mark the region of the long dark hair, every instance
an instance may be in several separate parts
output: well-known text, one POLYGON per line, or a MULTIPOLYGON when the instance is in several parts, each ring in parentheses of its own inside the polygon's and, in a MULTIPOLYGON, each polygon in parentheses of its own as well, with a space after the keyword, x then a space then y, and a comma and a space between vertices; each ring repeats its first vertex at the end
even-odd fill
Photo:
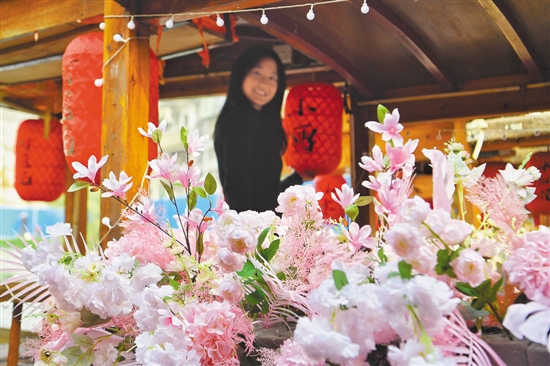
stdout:
POLYGON ((262 108, 260 112, 269 123, 274 123, 273 127, 281 138, 281 151, 284 151, 286 147, 286 137, 282 125, 280 117, 281 110, 284 94, 286 87, 286 78, 283 64, 276 52, 269 48, 262 46, 253 46, 242 52, 233 64, 230 77, 227 98, 223 107, 220 113, 219 119, 228 111, 233 108, 242 109, 254 109, 251 103, 244 94, 242 88, 244 79, 250 70, 259 64, 262 59, 273 59, 277 65, 278 79, 278 84, 276 93, 273 99, 262 108))

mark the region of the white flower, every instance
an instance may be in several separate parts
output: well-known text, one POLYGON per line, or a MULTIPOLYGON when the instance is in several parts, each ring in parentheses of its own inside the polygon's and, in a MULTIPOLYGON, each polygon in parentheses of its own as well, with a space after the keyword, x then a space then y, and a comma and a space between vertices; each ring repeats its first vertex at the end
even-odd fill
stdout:
POLYGON ((486 263, 481 254, 471 249, 464 249, 459 252, 459 256, 450 263, 459 281, 465 282, 469 283, 472 287, 478 287, 486 278, 485 271, 486 263))
POLYGON ((196 129, 189 132, 187 136, 187 142, 188 144, 187 153, 196 157, 200 155, 204 151, 206 147, 205 141, 209 140, 208 139, 209 135, 199 136, 199 131, 196 129))
POLYGON ((526 186, 530 184, 534 181, 534 176, 528 171, 524 169, 515 169, 511 163, 507 163, 505 170, 498 170, 507 183, 510 183, 520 187, 526 186))
POLYGON ((47 226, 46 229, 46 233, 53 237, 67 236, 72 235, 72 229, 69 223, 63 223, 59 222, 51 226, 47 226))

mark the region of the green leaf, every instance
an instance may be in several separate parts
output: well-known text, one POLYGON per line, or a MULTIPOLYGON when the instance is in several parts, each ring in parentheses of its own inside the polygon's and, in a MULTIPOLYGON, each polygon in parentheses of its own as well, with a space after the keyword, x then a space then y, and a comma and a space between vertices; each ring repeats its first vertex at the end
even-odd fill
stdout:
POLYGON ((268 262, 274 257, 277 252, 279 248, 280 243, 280 239, 275 239, 277 240, 272 241, 270 245, 267 249, 264 250, 265 255, 264 257, 268 262))
POLYGON ((156 144, 160 144, 162 136, 162 131, 159 129, 155 129, 152 134, 152 139, 156 144))
POLYGON ((199 187, 193 187, 192 190, 199 196, 203 198, 207 198, 207 193, 203 188, 199 187))
POLYGON ((269 302, 266 300, 264 300, 261 304, 261 313, 266 315, 269 310, 269 302))
POLYGON ((197 203, 197 193, 192 190, 192 191, 189 192, 188 199, 188 207, 189 211, 193 210, 195 207, 197 203))
POLYGON ((479 311, 483 309, 483 307, 488 303, 482 299, 474 299, 471 305, 474 309, 479 311))
POLYGON ((258 250, 261 249, 262 245, 262 244, 270 230, 270 228, 268 227, 262 231, 258 237, 258 241, 257 246, 258 250))
POLYGON ((265 300, 265 293, 264 293, 257 290, 249 294, 245 297, 245 301, 252 305, 256 305, 261 303, 261 302, 265 300))
POLYGON ((524 159, 521 164, 518 168, 519 169, 523 169, 529 161, 530 160, 533 153, 532 151, 528 153, 524 159))
POLYGON ((162 185, 167 193, 169 197, 171 202, 174 203, 175 203, 175 197, 173 189, 171 186, 161 180, 162 181, 160 181, 162 185))
POLYGON ((180 288, 181 283, 171 278, 169 278, 168 281, 171 287, 176 291, 178 291, 180 288))
POLYGON ((384 249, 382 248, 381 247, 378 251, 378 256, 380 259, 381 263, 384 263, 388 261, 388 257, 384 254, 384 249))
POLYGON ((356 205, 360 207, 363 206, 365 206, 373 202, 374 198, 374 196, 361 196, 356 200, 355 205, 356 205))
POLYGON ((389 110, 384 106, 381 104, 379 104, 377 108, 377 115, 379 123, 383 124, 384 123, 385 115, 387 114, 391 114, 389 110))
POLYGON ((248 260, 246 261, 244 265, 242 270, 236 272, 240 277, 245 278, 252 277, 254 274, 256 270, 256 269, 252 263, 248 260))
POLYGON ((201 256, 204 250, 204 241, 203 239, 204 237, 202 233, 199 235, 199 239, 197 241, 196 246, 196 250, 199 255, 199 257, 201 256))
POLYGON ((180 130, 180 140, 181 140, 186 151, 188 150, 188 141, 187 143, 188 132, 185 128, 185 127, 182 126, 180 130))
POLYGON ((467 295, 468 296, 474 297, 478 296, 478 292, 476 289, 472 288, 470 284, 468 283, 462 282, 458 282, 455 286, 456 289, 463 294, 467 295))
POLYGON ((346 275, 344 271, 340 270, 333 270, 332 272, 336 288, 339 290, 349 283, 349 282, 346 275))
POLYGON ((92 347, 88 349, 84 353, 79 346, 74 346, 66 349, 61 353, 67 358, 66 366, 90 366, 93 362, 95 360, 92 347))
POLYGON ((204 187, 204 188, 209 195, 213 195, 216 191, 217 187, 217 183, 214 177, 211 173, 208 173, 205 178, 204 187))
POLYGON ((92 338, 86 335, 75 334, 71 334, 71 337, 76 345, 83 348, 87 348, 92 347, 94 343, 92 338))
POLYGON ((483 318, 489 315, 489 312, 488 312, 484 310, 477 310, 472 307, 471 304, 467 303, 468 302, 461 301, 461 307, 459 307, 459 311, 464 315, 465 315, 466 319, 472 319, 483 318))
POLYGON ((353 221, 355 220, 359 213, 359 208, 354 204, 349 204, 345 209, 345 214, 353 221))
POLYGON ((402 279, 411 279, 412 277, 412 265, 403 260, 401 260, 398 264, 399 273, 402 279))
POLYGON ((390 272, 387 277, 387 279, 389 279, 395 277, 400 277, 400 273, 398 272, 397 272, 393 271, 395 272, 390 272))
POLYGON ((68 192, 74 192, 85 188, 92 185, 90 183, 86 181, 77 180, 71 185, 67 191, 68 192))

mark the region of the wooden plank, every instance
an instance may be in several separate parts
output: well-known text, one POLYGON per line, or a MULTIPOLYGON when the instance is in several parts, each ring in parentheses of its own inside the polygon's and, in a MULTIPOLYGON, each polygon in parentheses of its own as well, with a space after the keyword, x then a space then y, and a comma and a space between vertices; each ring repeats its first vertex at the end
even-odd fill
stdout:
MULTIPOLYGON (((362 70, 355 66, 350 60, 347 55, 342 55, 331 43, 331 39, 322 39, 312 30, 286 16, 282 11, 275 11, 270 13, 268 26, 264 28, 266 32, 277 38, 282 40, 310 57, 323 63, 331 68, 343 77, 349 84, 354 86, 358 93, 364 98, 371 98, 374 94, 374 85, 370 85, 362 70)), ((257 14, 242 13, 241 17, 253 25, 262 27, 257 14)))
MULTIPOLYGON (((454 79, 447 69, 421 37, 415 32, 389 8, 381 2, 369 2, 370 10, 368 14, 369 18, 375 21, 387 32, 399 40, 415 57, 427 70, 444 90, 448 91, 454 89, 454 79)), ((364 2, 360 0, 351 0, 359 10, 364 2)))
POLYGON ((0 37, 2 40, 49 28, 87 18, 103 14, 103 1, 91 0, 83 0, 79 1, 67 0, 42 0, 38 1, 30 0, 9 0, 0 2, 0 37))
POLYGON ((17 366, 19 359, 19 350, 21 331, 21 325, 22 317, 21 304, 14 302, 12 310, 12 318, 9 336, 9 344, 7 362, 7 366, 17 366))
MULTIPOLYGON (((143 27, 137 22, 136 30, 129 30, 127 26, 127 20, 123 18, 106 19, 104 54, 104 62, 107 63, 104 69, 103 101, 102 144, 102 155, 108 155, 109 159, 101 171, 102 180, 108 177, 109 172, 113 171, 117 178, 123 169, 133 180, 133 187, 127 192, 126 197, 130 201, 138 191, 142 176, 146 172, 148 159, 148 140, 139 134, 138 127, 147 128, 149 109, 149 36, 147 27, 143 27), (119 34, 125 39, 131 38, 125 43, 118 43, 113 41, 114 34, 119 34)), ((109 218, 113 224, 119 220, 123 206, 114 199, 102 199, 100 206, 100 216, 109 218)), ((105 225, 101 225, 100 230, 101 245, 105 247, 107 240, 120 237, 119 226, 109 232, 105 225)), ((113 0, 105 0, 105 15, 121 15, 126 13, 124 9, 113 0)))
POLYGON ((484 0, 478 0, 479 4, 483 7, 491 19, 496 23, 503 33, 510 44, 517 54, 533 81, 538 81, 543 79, 542 70, 542 65, 519 25, 512 12, 507 7, 504 1, 484 0))

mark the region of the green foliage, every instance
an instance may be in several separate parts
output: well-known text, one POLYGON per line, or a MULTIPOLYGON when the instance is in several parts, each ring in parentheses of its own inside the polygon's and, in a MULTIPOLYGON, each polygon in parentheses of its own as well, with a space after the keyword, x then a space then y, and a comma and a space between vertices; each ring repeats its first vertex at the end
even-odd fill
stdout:
POLYGON ((339 290, 349 283, 349 282, 346 275, 344 271, 340 270, 333 270, 332 272, 335 285, 338 290, 339 290))
POLYGON ((162 136, 162 131, 159 129, 155 129, 153 132, 151 137, 153 141, 157 144, 160 144, 162 136))
POLYGON ((455 274, 450 262, 457 258, 461 249, 459 249, 450 253, 447 249, 442 249, 437 252, 437 256, 438 262, 435 268, 437 274, 440 275, 446 274, 452 278, 456 278, 456 274, 455 274))
POLYGON ((355 205, 356 205, 360 207, 363 206, 365 206, 373 202, 374 198, 374 196, 361 196, 356 200, 355 205))
POLYGON ((388 257, 385 255, 383 247, 378 250, 378 256, 380 259, 381 263, 386 263, 388 261, 388 257))
POLYGON ((208 173, 205 178, 204 187, 204 188, 209 195, 213 195, 216 191, 217 187, 217 184, 215 179, 211 173, 208 173))
POLYGON ((248 278, 254 276, 256 269, 250 260, 247 260, 244 265, 242 270, 236 272, 240 277, 244 278, 248 278))
POLYGON ((384 123, 384 119, 386 114, 391 114, 390 112, 386 107, 381 104, 380 103, 377 107, 377 113, 378 121, 383 124, 384 123))
POLYGON ((197 196, 199 196, 203 198, 207 198, 207 193, 203 188, 199 187, 193 187, 192 190, 195 194, 196 192, 197 196))
POLYGON ((489 304, 496 302, 498 293, 503 283, 503 276, 493 286, 490 279, 488 279, 483 282, 478 286, 474 288, 468 283, 460 282, 456 284, 456 289, 460 292, 466 295, 474 298, 471 304, 472 308, 479 311, 489 304))
POLYGON ((355 220, 359 213, 359 209, 357 205, 355 204, 349 204, 345 209, 345 214, 353 221, 355 220))
POLYGON ((197 193, 193 190, 189 192, 188 199, 188 207, 189 211, 193 210, 195 207, 197 203, 197 198, 198 200, 197 193))
POLYGON ((161 183, 168 195, 171 202, 175 204, 176 201, 175 198, 174 192, 172 187, 166 183, 161 180, 161 183))
POLYGON ((410 279, 413 277, 412 274, 412 265, 403 260, 401 260, 398 264, 399 273, 402 279, 410 279))
POLYGON ((182 126, 180 130, 180 140, 181 140, 186 151, 188 150, 188 143, 187 139, 188 135, 188 131, 182 126))
POLYGON ((84 181, 77 180, 71 185, 67 191, 68 192, 74 192, 85 188, 91 186, 91 183, 84 181))

